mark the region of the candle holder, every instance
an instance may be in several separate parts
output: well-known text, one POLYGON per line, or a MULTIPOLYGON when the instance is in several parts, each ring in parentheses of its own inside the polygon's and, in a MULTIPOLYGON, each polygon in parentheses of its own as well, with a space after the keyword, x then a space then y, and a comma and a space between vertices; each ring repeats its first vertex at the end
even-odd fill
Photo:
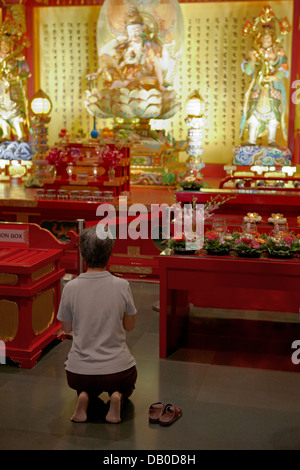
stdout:
POLYGON ((253 222, 257 223, 261 221, 262 219, 262 217, 257 213, 253 212, 249 212, 244 218, 243 220, 246 222, 253 222))
POLYGON ((187 142, 187 150, 188 158, 186 162, 186 166, 188 170, 187 176, 198 176, 202 177, 201 171, 205 165, 202 159, 203 150, 204 128, 205 123, 203 115, 204 115, 205 105, 204 101, 200 94, 195 90, 188 98, 186 104, 186 112, 187 116, 185 120, 188 129, 187 142))
POLYGON ((286 224, 287 220, 287 219, 283 217, 283 214, 277 213, 272 213, 271 217, 267 219, 269 223, 280 224, 286 224))

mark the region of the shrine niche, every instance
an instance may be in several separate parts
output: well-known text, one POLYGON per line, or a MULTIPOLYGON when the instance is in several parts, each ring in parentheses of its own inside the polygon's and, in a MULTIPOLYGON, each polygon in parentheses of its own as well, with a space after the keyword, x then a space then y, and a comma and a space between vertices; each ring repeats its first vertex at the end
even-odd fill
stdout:
POLYGON ((159 118, 164 119, 173 117, 179 109, 179 104, 173 85, 174 75, 178 67, 182 51, 184 31, 182 14, 179 5, 176 0, 169 0, 165 2, 117 2, 113 0, 105 0, 100 12, 97 24, 97 48, 99 60, 99 66, 97 71, 86 76, 91 83, 85 103, 88 112, 97 117, 113 117, 117 125, 130 124, 132 128, 142 120, 147 120, 159 118), (97 81, 99 76, 100 87, 97 81))
POLYGON ((247 132, 248 138, 245 144, 234 149, 234 163, 238 165, 263 165, 268 166, 279 165, 283 166, 291 164, 291 151, 286 147, 279 144, 280 140, 278 136, 280 130, 282 134, 282 138, 287 144, 286 109, 286 82, 289 76, 289 69, 288 58, 283 47, 284 38, 292 29, 287 17, 279 19, 270 7, 266 6, 261 11, 260 15, 255 18, 253 22, 247 20, 243 28, 243 35, 252 37, 254 43, 242 63, 242 71, 250 77, 245 93, 243 111, 240 128, 240 135, 241 139, 247 132), (265 145, 260 144, 262 136, 266 136, 265 145))
POLYGON ((131 184, 176 184, 182 166, 178 160, 178 148, 174 138, 162 131, 152 133, 152 124, 156 119, 169 120, 180 110, 180 102, 173 84, 180 63, 183 47, 184 29, 182 12, 177 0, 170 0, 162 2, 144 2, 105 0, 100 12, 97 24, 97 50, 99 63, 97 71, 86 76, 89 85, 84 102, 87 110, 94 118, 94 127, 96 127, 96 119, 113 118, 113 140, 126 139, 131 143, 131 184))
POLYGON ((28 110, 27 87, 27 80, 30 74, 29 68, 24 53, 24 49, 30 46, 30 42, 28 34, 24 31, 24 24, 18 22, 20 19, 20 10, 24 15, 24 9, 21 5, 21 9, 12 9, 11 13, 5 15, 2 22, 0 33, 1 37, 0 60, 0 137, 2 142, 13 140, 14 135, 19 142, 27 140, 30 127, 28 110))
POLYGON ((0 28, 0 121, 0 181, 25 181, 31 171, 33 152, 29 143, 32 131, 30 121, 28 105, 28 95, 27 84, 28 80, 31 75, 30 68, 26 59, 26 52, 32 43, 26 30, 25 6, 21 4, 7 6, 5 13, 2 10, 2 22, 0 28))

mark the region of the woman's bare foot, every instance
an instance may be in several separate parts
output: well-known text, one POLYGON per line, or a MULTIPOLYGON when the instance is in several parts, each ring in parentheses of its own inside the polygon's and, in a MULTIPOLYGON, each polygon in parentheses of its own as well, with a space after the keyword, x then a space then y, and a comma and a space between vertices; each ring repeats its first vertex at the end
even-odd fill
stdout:
POLYGON ((79 395, 76 407, 74 412, 71 418, 71 421, 79 423, 85 422, 87 419, 87 409, 89 401, 89 397, 87 393, 83 391, 79 395))
POLYGON ((108 412, 106 416, 106 421, 110 423, 117 423, 121 422, 121 416, 120 418, 121 408, 122 394, 118 392, 114 392, 111 396, 110 403, 110 407, 108 412))

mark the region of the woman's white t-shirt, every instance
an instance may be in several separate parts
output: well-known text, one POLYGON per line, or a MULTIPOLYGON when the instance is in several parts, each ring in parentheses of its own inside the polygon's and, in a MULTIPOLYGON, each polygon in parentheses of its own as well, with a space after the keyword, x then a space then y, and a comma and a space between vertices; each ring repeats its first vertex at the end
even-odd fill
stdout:
POLYGON ((66 284, 63 290, 57 316, 58 320, 65 322, 72 322, 73 337, 72 345, 65 364, 66 370, 78 374, 97 375, 117 373, 131 368, 136 362, 127 345, 126 334, 123 324, 124 314, 135 315, 136 311, 129 283, 127 280, 119 278, 106 271, 99 272, 83 273, 66 284))

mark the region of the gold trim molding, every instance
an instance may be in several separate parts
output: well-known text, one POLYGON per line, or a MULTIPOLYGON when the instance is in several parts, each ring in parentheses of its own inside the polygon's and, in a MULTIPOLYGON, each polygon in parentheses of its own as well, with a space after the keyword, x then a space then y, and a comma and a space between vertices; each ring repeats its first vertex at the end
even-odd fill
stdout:
POLYGON ((1 206, 18 207, 37 207, 38 205, 38 201, 36 200, 32 200, 12 199, 0 199, 0 204, 1 206))
POLYGON ((50 290, 43 291, 35 296, 32 303, 32 326, 33 330, 36 335, 43 333, 52 323, 54 318, 54 289, 48 289, 50 290))
POLYGON ((3 298, 0 302, 0 339, 5 342, 12 341, 15 337, 17 333, 18 329, 19 321, 19 311, 18 306, 16 302, 9 301, 3 298))
POLYGON ((18 282, 18 277, 16 274, 4 273, 0 273, 0 285, 16 285, 18 282))
POLYGON ((151 267, 139 266, 132 266, 116 265, 112 265, 108 267, 111 272, 121 273, 125 273, 142 274, 152 274, 152 269, 151 267))
POLYGON ((35 281, 43 277, 48 274, 50 274, 54 269, 54 265, 52 264, 50 264, 45 266, 33 272, 31 275, 32 280, 35 281))

